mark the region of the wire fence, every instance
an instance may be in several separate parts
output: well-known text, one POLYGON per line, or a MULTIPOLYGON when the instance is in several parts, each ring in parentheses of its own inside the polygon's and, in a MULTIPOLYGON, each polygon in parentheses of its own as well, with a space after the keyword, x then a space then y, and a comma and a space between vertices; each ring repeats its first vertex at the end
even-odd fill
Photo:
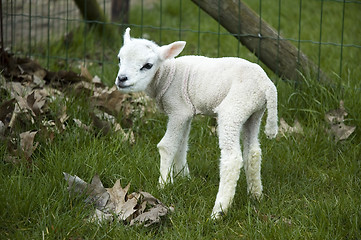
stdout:
MULTIPOLYGON (((112 40, 105 35, 105 31, 113 31, 120 35, 119 30, 130 25, 135 35, 150 38, 160 44, 166 43, 177 40, 186 40, 190 46, 186 53, 191 54, 200 54, 213 57, 232 56, 238 56, 259 62, 259 59, 241 45, 235 37, 240 37, 227 31, 218 22, 207 15, 196 4, 183 0, 130 0, 129 23, 110 21, 112 13, 112 0, 98 0, 101 10, 108 20, 103 22, 95 20, 84 20, 73 0, 2 0, 2 44, 6 50, 20 56, 26 56, 41 60, 48 68, 57 67, 71 68, 75 62, 92 63, 98 67, 93 71, 101 71, 96 74, 104 75, 114 70, 114 66, 107 70, 106 65, 116 66, 116 52, 121 45, 120 40, 109 44, 112 40), (85 26, 91 22, 99 24, 103 29, 100 34, 104 34, 96 43, 91 43, 87 36, 89 29, 85 26), (78 43, 79 53, 75 53, 74 48, 70 45, 76 45, 75 36, 79 32, 82 39, 78 43)), ((245 1, 260 17, 260 30, 263 19, 275 29, 278 37, 282 35, 282 41, 289 41, 312 59, 319 69, 323 69, 327 74, 346 79, 361 77, 359 66, 361 59, 361 1, 349 0, 281 0, 275 1, 265 0, 253 1, 245 1)), ((250 35, 249 37, 259 38, 259 35, 250 35)), ((239 6, 244 3, 239 1, 239 6)), ((84 0, 85 6, 88 0, 84 0)))

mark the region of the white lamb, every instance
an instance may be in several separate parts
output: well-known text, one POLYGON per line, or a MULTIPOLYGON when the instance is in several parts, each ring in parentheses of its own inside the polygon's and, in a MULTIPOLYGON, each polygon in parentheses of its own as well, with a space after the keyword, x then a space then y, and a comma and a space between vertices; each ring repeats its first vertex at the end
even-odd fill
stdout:
POLYGON ((155 99, 159 108, 167 114, 169 118, 165 135, 157 146, 160 154, 160 185, 173 182, 173 174, 189 177, 189 171, 186 158, 188 148, 187 144, 192 117, 197 114, 217 115, 219 146, 221 151, 220 164, 220 184, 214 207, 211 216, 215 220, 227 211, 233 199, 241 168, 244 164, 246 176, 248 192, 258 200, 262 194, 262 188, 260 172, 261 168, 261 151, 258 136, 261 120, 266 108, 268 111, 265 132, 269 138, 274 138, 278 132, 277 117, 277 91, 275 86, 260 66, 239 58, 209 58, 201 56, 185 56, 174 59, 185 47, 186 42, 179 41, 163 46, 159 46, 150 40, 130 38, 130 28, 127 28, 124 35, 124 43, 118 54, 119 62, 119 70, 115 83, 121 92, 129 92, 144 91, 151 97, 155 99), (240 135, 242 131, 243 157, 240 146, 240 135))

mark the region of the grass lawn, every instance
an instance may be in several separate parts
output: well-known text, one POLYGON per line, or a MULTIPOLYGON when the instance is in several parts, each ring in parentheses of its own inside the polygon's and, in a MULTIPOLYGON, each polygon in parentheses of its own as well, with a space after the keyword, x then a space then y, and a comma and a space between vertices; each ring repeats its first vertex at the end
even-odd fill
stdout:
MULTIPOLYGON (((34 139, 40 143, 31 158, 32 164, 13 164, 2 160, 0 170, 0 239, 361 239, 361 145, 360 72, 361 49, 348 47, 343 48, 342 74, 338 77, 340 66, 340 46, 322 45, 320 67, 334 79, 334 83, 327 86, 321 84, 312 76, 305 76, 301 84, 293 84, 279 79, 266 69, 277 86, 279 97, 279 115, 291 125, 297 118, 303 127, 303 134, 287 134, 274 140, 267 140, 262 130, 260 135, 263 153, 262 172, 265 198, 260 202, 254 202, 247 197, 245 176, 242 170, 233 205, 228 213, 222 220, 214 222, 209 219, 218 188, 219 175, 218 168, 219 151, 217 136, 210 131, 216 122, 210 117, 198 116, 193 120, 188 155, 191 179, 177 178, 174 184, 160 190, 157 185, 159 174, 159 157, 156 145, 164 135, 167 118, 160 113, 147 112, 144 116, 138 117, 128 127, 134 132, 135 142, 124 141, 122 134, 114 132, 101 136, 78 127, 71 119, 79 119, 89 125, 91 121, 88 113, 92 111, 87 95, 67 94, 68 98, 59 99, 49 105, 51 113, 55 113, 64 105, 69 118, 64 132, 56 134, 52 142, 39 136, 34 139), (144 190, 154 195, 167 205, 172 205, 175 211, 160 223, 147 228, 126 226, 117 222, 99 225, 84 220, 95 210, 81 199, 69 196, 62 172, 76 175, 89 182, 97 172, 106 187, 111 187, 118 178, 123 186, 131 182, 130 191, 144 190), (329 127, 325 119, 325 113, 339 107, 339 101, 343 99, 347 113, 345 124, 357 127, 355 131, 347 140, 337 141, 326 131, 329 127)), ((156 4, 151 8, 144 8, 143 23, 145 27, 141 29, 140 6, 134 5, 131 12, 132 36, 140 36, 141 32, 157 42, 168 43, 180 38, 188 42, 184 54, 200 54, 210 56, 239 56, 256 62, 257 58, 237 43, 233 36, 213 34, 218 31, 217 23, 199 11, 192 3, 182 1, 182 32, 175 30, 179 25, 179 6, 164 0, 162 5, 156 4), (162 23, 156 13, 160 8, 163 12, 162 23), (159 32, 157 28, 146 26, 161 26, 169 29, 159 32), (199 18, 201 22, 201 34, 197 34, 199 18)), ((78 61, 74 58, 87 57, 89 71, 94 75, 99 75, 106 84, 112 85, 116 72, 116 53, 121 45, 121 38, 111 42, 92 31, 86 36, 79 30, 74 36, 71 44, 64 47, 63 41, 52 41, 49 54, 59 56, 50 60, 39 57, 39 62, 55 70, 66 68, 77 70, 78 61), (63 59, 70 54, 74 59, 63 59), (105 61, 101 65, 96 61, 105 61)), ((324 16, 322 41, 340 43, 342 3, 324 1, 324 16)), ((319 41, 320 1, 303 1, 301 39, 319 41)), ((282 1, 281 32, 287 38, 298 39, 299 1, 282 1)), ((359 32, 361 4, 349 2, 346 6, 344 43, 361 45, 359 32)), ((265 20, 275 27, 278 23, 278 4, 272 5, 271 1, 263 1, 262 9, 265 20)), ((319 45, 304 40, 300 48, 317 63, 319 45)), ((0 144, 0 159, 8 155, 7 146, 0 144)), ((256 11, 259 7, 254 1, 247 1, 256 11)), ((29 124, 26 130, 36 130, 38 126, 29 124)), ((124 120, 121 114, 116 119, 124 120)), ((226 32, 220 27, 220 33, 226 32)))

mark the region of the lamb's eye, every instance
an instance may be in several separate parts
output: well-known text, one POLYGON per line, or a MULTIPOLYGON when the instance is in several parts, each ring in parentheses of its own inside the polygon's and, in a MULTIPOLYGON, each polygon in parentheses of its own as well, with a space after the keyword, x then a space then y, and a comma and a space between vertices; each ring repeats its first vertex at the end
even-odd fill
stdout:
POLYGON ((153 66, 154 65, 150 63, 146 63, 140 70, 151 69, 153 66))
POLYGON ((118 56, 118 63, 121 64, 121 60, 118 56))

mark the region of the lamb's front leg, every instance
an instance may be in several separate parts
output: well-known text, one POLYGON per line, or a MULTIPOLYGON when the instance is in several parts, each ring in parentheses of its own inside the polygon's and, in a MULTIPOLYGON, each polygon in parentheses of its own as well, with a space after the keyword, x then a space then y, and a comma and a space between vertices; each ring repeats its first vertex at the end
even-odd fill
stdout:
POLYGON ((189 170, 187 162, 187 161, 188 139, 191 126, 191 119, 189 119, 184 129, 182 139, 174 160, 174 173, 176 176, 189 177, 189 170))
POLYGON ((189 124, 191 120, 191 116, 178 114, 172 114, 174 115, 169 115, 169 119, 166 132, 164 136, 157 146, 159 150, 160 156, 160 175, 159 182, 161 187, 168 183, 173 183, 173 171, 172 171, 176 155, 179 149, 184 147, 184 141, 188 141, 183 137, 188 136, 187 132, 189 131, 189 124))

